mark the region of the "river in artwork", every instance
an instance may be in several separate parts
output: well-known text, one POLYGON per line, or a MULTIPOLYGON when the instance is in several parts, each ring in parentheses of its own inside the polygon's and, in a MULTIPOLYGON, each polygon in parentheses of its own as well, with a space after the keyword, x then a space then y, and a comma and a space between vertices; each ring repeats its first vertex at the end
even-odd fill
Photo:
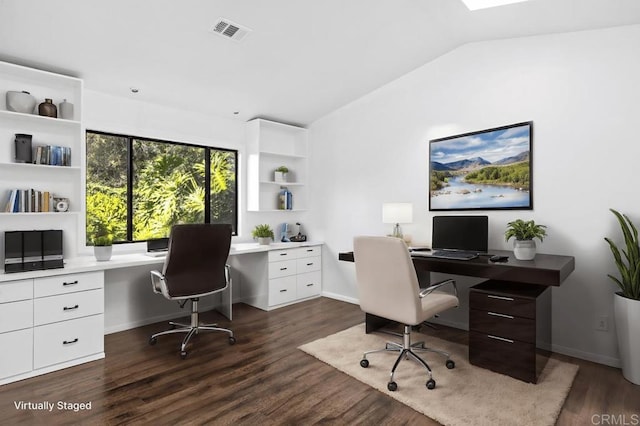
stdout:
POLYGON ((524 208, 530 207, 530 195, 529 191, 502 185, 474 184, 463 181, 463 176, 449 177, 448 185, 440 190, 431 193, 431 197, 430 208, 435 210, 448 209, 465 209, 524 208))

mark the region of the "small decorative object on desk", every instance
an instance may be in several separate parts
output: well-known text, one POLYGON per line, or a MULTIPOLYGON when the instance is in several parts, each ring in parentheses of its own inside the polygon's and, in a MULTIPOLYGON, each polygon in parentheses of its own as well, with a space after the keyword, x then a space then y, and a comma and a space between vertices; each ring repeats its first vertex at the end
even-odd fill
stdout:
POLYGON ((106 261, 110 260, 112 253, 113 236, 108 226, 103 223, 96 221, 94 224, 94 234, 92 238, 92 243, 94 246, 94 255, 98 261, 106 261))
POLYGON ((274 181, 277 182, 286 182, 287 180, 287 175, 289 171, 287 167, 285 166, 279 166, 274 172, 274 181))
POLYGON ((531 260, 535 258, 536 252, 536 246, 534 238, 538 238, 542 242, 546 234, 545 225, 537 225, 533 220, 525 221, 518 219, 508 223, 505 233, 505 241, 507 241, 513 237, 515 238, 514 247, 514 255, 517 260, 531 260))
POLYGON ((60 117, 60 118, 69 120, 73 120, 74 116, 74 105, 66 100, 65 98, 59 105, 60 117))
POLYGON ((25 91, 6 91, 6 106, 8 111, 31 114, 33 113, 36 103, 36 99, 29 92, 25 91))
POLYGON ((55 118, 57 118, 57 108, 55 104, 54 105, 52 99, 46 98, 45 101, 39 104, 38 111, 40 116, 45 116, 55 118))
POLYGON ((269 245, 271 241, 274 237, 273 229, 267 224, 260 224, 256 225, 252 231, 252 237, 258 240, 259 245, 269 245))

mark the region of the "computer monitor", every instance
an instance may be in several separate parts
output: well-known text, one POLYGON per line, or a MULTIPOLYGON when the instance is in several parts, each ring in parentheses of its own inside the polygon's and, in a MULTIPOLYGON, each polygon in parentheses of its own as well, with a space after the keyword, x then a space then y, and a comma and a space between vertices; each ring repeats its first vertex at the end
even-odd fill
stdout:
POLYGON ((457 250, 481 253, 486 253, 488 250, 488 216, 433 216, 432 239, 432 249, 457 250))

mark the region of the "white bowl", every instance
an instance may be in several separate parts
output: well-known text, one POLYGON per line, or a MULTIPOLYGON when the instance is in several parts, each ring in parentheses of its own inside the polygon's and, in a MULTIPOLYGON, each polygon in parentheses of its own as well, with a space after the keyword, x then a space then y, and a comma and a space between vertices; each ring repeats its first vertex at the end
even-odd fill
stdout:
POLYGON ((33 113, 36 103, 36 99, 28 92, 24 91, 20 92, 16 91, 6 91, 6 102, 7 110, 15 112, 26 113, 33 113))

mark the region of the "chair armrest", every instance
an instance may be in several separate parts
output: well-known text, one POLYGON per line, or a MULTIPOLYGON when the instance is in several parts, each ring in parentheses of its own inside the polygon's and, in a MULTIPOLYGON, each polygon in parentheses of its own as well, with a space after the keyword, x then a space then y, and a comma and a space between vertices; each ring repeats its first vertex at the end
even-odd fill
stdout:
POLYGON ((456 297, 458 296, 457 287, 455 280, 451 279, 446 279, 446 280, 439 282, 428 287, 420 291, 419 296, 421 298, 422 298, 433 292, 435 290, 446 285, 451 284, 453 285, 454 293, 456 297))
POLYGON ((164 277, 160 272, 156 270, 152 270, 151 272, 150 270, 151 276, 152 286, 154 293, 163 294, 162 288, 163 288, 164 281, 164 277))

